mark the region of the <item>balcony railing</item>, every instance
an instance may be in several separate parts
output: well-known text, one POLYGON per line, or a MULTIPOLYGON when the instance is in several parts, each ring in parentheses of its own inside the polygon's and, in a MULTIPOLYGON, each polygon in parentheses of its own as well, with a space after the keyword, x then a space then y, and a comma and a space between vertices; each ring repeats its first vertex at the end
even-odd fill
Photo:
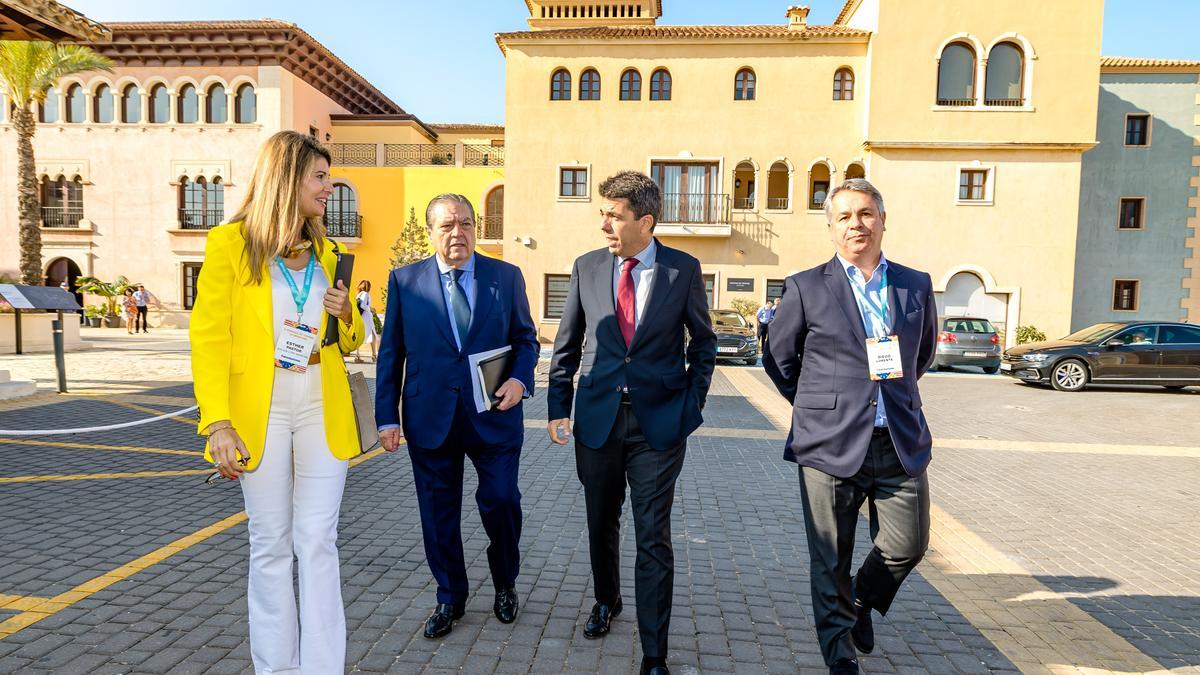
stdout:
POLYGON ((1024 98, 998 98, 996 99, 985 99, 985 106, 1006 107, 1020 107, 1024 105, 1024 98))
POLYGON ((975 105, 975 99, 971 98, 937 98, 937 105, 951 107, 969 107, 975 105))
POLYGON ((492 215, 482 217, 478 219, 476 227, 476 235, 479 240, 503 240, 503 215, 492 215))
POLYGON ((787 197, 768 197, 767 202, 767 209, 772 210, 787 210, 790 206, 790 199, 787 197))
POLYGON ((183 208, 179 210, 179 228, 187 230, 205 230, 210 229, 220 224, 224 218, 224 209, 210 209, 208 210, 183 208))
POLYGON ((388 144, 384 146, 385 156, 384 166, 455 166, 455 144, 388 144))
POLYGON ((377 146, 373 143, 337 143, 328 146, 332 157, 334 166, 377 166, 377 146))
POLYGON ((361 238, 362 228, 362 215, 354 211, 347 211, 338 213, 326 213, 324 219, 328 237, 339 238, 361 238))
POLYGON ((740 210, 750 210, 754 208, 755 202, 755 197, 740 197, 734 199, 734 208, 740 210))
POLYGON ((41 211, 42 223, 42 227, 51 228, 77 228, 81 219, 83 218, 83 208, 55 207, 42 207, 41 211))
POLYGON ((731 195, 720 193, 667 193, 663 195, 662 212, 662 222, 677 224, 722 224, 730 222, 731 195))
POLYGON ((500 146, 468 144, 464 146, 464 166, 491 166, 504 167, 504 147, 500 146))

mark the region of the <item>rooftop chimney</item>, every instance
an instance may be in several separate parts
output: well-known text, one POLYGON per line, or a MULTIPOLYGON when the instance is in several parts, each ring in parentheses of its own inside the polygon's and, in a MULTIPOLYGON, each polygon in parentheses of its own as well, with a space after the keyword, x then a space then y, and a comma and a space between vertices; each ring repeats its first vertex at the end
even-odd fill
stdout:
POLYGON ((809 6, 796 5, 788 7, 786 15, 789 20, 789 30, 804 31, 807 27, 807 16, 810 10, 809 6))

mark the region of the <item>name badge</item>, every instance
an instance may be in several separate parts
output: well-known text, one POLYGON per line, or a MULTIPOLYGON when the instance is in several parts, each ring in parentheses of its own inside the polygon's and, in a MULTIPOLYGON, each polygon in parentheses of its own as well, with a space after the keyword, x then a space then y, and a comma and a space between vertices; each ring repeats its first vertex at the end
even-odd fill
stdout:
POLYGON ((318 329, 292 320, 285 320, 283 329, 280 334, 275 350, 275 366, 287 370, 299 373, 306 373, 309 358, 317 339, 318 329))
POLYGON ((893 379, 899 379, 903 377, 901 353, 898 336, 877 337, 866 339, 866 345, 871 379, 875 381, 893 379))

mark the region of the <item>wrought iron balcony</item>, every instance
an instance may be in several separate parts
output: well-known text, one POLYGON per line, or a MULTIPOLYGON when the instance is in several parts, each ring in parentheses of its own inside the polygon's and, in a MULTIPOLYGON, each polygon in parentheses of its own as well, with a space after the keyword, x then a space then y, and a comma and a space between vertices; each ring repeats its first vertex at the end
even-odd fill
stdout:
POLYGON ((334 166, 377 166, 377 146, 373 143, 335 143, 328 146, 331 154, 334 166))
POLYGON ((362 228, 362 215, 353 210, 335 213, 326 212, 324 220, 328 236, 334 238, 361 238, 362 228))
POLYGON ((385 156, 384 166, 455 166, 455 144, 387 144, 384 146, 385 156))
POLYGON ((665 193, 663 197, 661 222, 676 224, 724 224, 730 222, 730 210, 731 200, 730 195, 722 193, 665 193))
POLYGON ((1024 98, 989 98, 985 100, 985 106, 1004 107, 1020 107, 1024 105, 1024 98))
POLYGON ((468 144, 464 146, 464 166, 490 166, 503 167, 505 158, 503 146, 482 145, 468 144))
POLYGON ((502 240, 504 236, 503 233, 503 215, 491 215, 478 218, 476 226, 476 237, 480 240, 502 240))
POLYGON ((971 98, 937 98, 937 106, 956 107, 969 107, 975 105, 975 99, 971 98))
POLYGON ((220 224, 224 218, 224 209, 197 209, 181 208, 179 211, 179 228, 189 230, 205 230, 210 229, 220 224))
POLYGON ((83 218, 83 209, 80 207, 56 207, 41 207, 42 227, 51 228, 77 228, 81 219, 83 218))

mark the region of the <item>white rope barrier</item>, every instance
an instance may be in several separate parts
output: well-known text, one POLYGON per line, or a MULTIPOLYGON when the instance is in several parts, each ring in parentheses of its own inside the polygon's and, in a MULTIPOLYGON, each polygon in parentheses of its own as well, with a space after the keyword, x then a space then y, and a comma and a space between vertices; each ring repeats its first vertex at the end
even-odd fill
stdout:
POLYGON ((8 430, 0 429, 0 437, 7 436, 29 436, 77 434, 113 430, 138 426, 178 416, 198 409, 198 404, 193 406, 173 412, 142 420, 110 425, 69 429, 15 430, 8 430))

